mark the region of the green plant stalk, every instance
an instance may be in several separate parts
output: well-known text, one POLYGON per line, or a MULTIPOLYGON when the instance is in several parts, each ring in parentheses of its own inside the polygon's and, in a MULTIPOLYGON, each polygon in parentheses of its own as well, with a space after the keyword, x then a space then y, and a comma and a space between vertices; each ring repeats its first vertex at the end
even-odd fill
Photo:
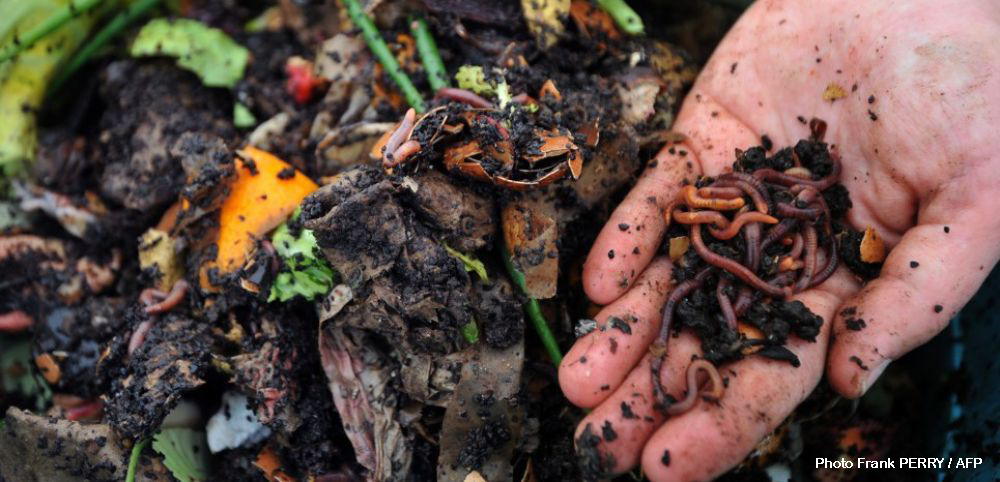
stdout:
POLYGON ((133 4, 128 5, 92 37, 90 41, 79 50, 73 57, 59 72, 50 85, 49 92, 55 92, 83 65, 91 59, 95 53, 135 21, 143 16, 154 7, 159 4, 161 0, 137 0, 133 4))
POLYGON ((430 32, 425 20, 421 18, 411 20, 410 24, 411 32, 415 40, 417 49, 426 72, 429 84, 435 92, 438 90, 449 86, 448 76, 434 38, 430 32))
POLYGON ((134 482, 138 466, 139 459, 142 451, 151 440, 148 438, 144 438, 133 445, 129 460, 129 464, 127 470, 126 482, 134 482))
POLYGON ((408 103, 419 113, 425 112, 425 108, 423 98, 406 74, 402 70, 397 61, 382 38, 375 25, 365 13, 358 0, 342 0, 347 10, 348 15, 354 24, 362 31, 362 35, 369 48, 384 67, 385 72, 393 79, 403 94, 408 103))
POLYGON ((29 49, 37 42, 73 19, 81 16, 100 4, 103 0, 71 0, 64 8, 60 9, 54 14, 48 17, 26 32, 20 35, 15 35, 10 43, 0 48, 0 62, 6 61, 23 51, 29 49))
POLYGON ((630 35, 640 35, 644 34, 644 28, 642 20, 636 12, 623 0, 597 0, 598 5, 608 13, 615 21, 621 29, 630 35))
MULTIPOLYGON (((554 336, 550 329, 547 321, 541 311, 540 305, 536 299, 529 297, 527 302, 524 304, 524 308, 536 332, 539 336, 554 365, 558 368, 562 360, 562 355, 554 336)), ((521 292, 526 294, 525 276, 514 267, 510 254, 506 246, 502 246, 502 256, 505 267, 515 284, 521 292)))

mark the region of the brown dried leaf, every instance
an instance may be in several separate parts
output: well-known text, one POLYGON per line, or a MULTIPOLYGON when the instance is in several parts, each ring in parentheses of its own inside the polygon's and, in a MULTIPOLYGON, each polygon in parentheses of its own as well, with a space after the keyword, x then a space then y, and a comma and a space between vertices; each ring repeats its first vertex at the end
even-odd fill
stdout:
POLYGON ((863 262, 870 263, 879 263, 885 260, 886 254, 886 248, 882 239, 874 228, 868 227, 865 231, 864 236, 860 245, 860 257, 863 262))
MULTIPOLYGON (((584 36, 589 38, 599 31, 608 39, 618 39, 620 36, 614 21, 605 11, 587 0, 573 0, 570 9, 570 16, 577 27, 584 36)), ((599 45, 602 49, 604 45, 602 41, 599 45)))
POLYGON ((543 212, 539 205, 525 202, 513 202, 503 207, 502 214, 502 224, 506 245, 510 251, 514 263, 525 276, 526 294, 534 299, 546 299, 555 296, 558 277, 558 250, 556 243, 558 236, 558 228, 553 218, 543 212))

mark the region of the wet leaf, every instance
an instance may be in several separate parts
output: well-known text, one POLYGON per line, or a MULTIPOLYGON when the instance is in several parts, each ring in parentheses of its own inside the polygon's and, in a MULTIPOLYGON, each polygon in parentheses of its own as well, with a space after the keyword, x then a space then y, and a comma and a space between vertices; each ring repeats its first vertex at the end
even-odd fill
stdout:
POLYGON ((570 0, 522 0, 521 3, 525 19, 530 30, 534 36, 539 47, 544 50, 554 45, 565 30, 564 21, 570 12, 570 0))
POLYGON ((220 30, 212 28, 194 20, 157 18, 147 23, 140 31, 130 50, 131 56, 169 56, 177 58, 178 65, 197 74, 204 84, 211 87, 233 87, 243 76, 249 57, 249 51, 220 30))
POLYGON ((185 428, 172 428, 162 430, 153 437, 152 448, 164 456, 164 464, 180 482, 190 482, 207 480, 210 472, 210 459, 204 432, 185 428))
MULTIPOLYGON (((272 237, 272 243, 284 262, 284 269, 276 278, 272 286, 268 300, 270 302, 276 300, 284 302, 298 295, 308 300, 329 292, 335 282, 335 273, 323 257, 312 230, 301 228, 297 234, 293 234, 286 221, 276 229, 272 237)), ((296 212, 293 219, 298 217, 296 212)))
POLYGON ((482 261, 472 256, 465 255, 447 245, 443 245, 445 250, 454 257, 463 262, 466 272, 475 272, 484 283, 489 283, 488 275, 485 266, 482 261))
POLYGON ((462 335, 470 344, 474 344, 478 341, 479 337, 479 332, 478 325, 474 319, 463 326, 460 329, 462 335))
POLYGON ((246 105, 245 105, 237 101, 234 105, 233 121, 236 128, 247 128, 255 126, 258 123, 256 118, 246 105))
POLYGON ((472 91, 479 95, 488 95, 492 96, 494 93, 494 87, 486 81, 484 70, 481 66, 463 65, 459 69, 455 75, 456 82, 460 88, 472 91))

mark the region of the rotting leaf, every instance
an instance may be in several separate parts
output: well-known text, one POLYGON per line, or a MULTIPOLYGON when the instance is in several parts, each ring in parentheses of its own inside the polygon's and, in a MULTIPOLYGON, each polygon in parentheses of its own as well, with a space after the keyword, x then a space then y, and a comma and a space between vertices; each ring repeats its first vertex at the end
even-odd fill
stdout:
POLYGON ((149 270, 156 273, 155 286, 160 290, 166 292, 183 276, 183 263, 177 252, 177 241, 166 232, 155 228, 148 229, 139 239, 138 253, 141 270, 149 270))
POLYGON ((879 263, 885 260, 886 254, 886 248, 882 239, 874 228, 868 227, 865 231, 863 238, 860 244, 860 257, 863 262, 870 263, 879 263))
POLYGON ((444 248, 448 253, 463 262, 466 272, 475 272, 484 283, 489 283, 488 275, 484 263, 480 260, 472 256, 466 255, 452 248, 446 244, 443 244, 444 248))
POLYGON ((471 344, 475 344, 479 339, 479 331, 477 323, 474 318, 460 328, 460 332, 465 339, 467 341, 471 344))
POLYGON ((570 0, 522 0, 521 3, 527 25, 534 36, 539 47, 544 50, 554 45, 565 30, 564 21, 570 12, 570 0))
POLYGON ((210 463, 209 452, 204 432, 187 428, 169 428, 159 431, 153 438, 152 447, 164 457, 163 463, 171 472, 173 476, 182 482, 192 482, 208 480, 210 469, 210 463))
POLYGON ((491 96, 495 93, 493 85, 486 81, 485 73, 481 66, 467 65, 462 65, 455 74, 455 78, 460 88, 472 91, 479 95, 487 95, 491 96))
POLYGON ((131 56, 158 56, 163 55, 176 57, 178 65, 197 74, 206 86, 231 88, 242 78, 249 59, 249 51, 220 30, 212 28, 194 20, 157 18, 149 22, 141 29, 130 50, 131 56))
POLYGON ((538 203, 516 202, 505 206, 501 212, 504 238, 516 267, 525 275, 525 292, 529 297, 537 299, 547 299, 556 295, 559 267, 559 254, 556 242, 558 238, 558 226, 552 217, 542 212, 542 208, 538 203))
POLYGON ((822 95, 823 100, 826 101, 832 102, 847 96, 845 89, 835 82, 831 82, 825 89, 822 95))
MULTIPOLYGON (((271 287, 268 302, 276 300, 284 302, 296 296, 300 296, 308 300, 328 293, 335 281, 335 273, 323 257, 312 230, 302 228, 294 235, 287 222, 279 226, 272 236, 272 243, 284 262, 284 268, 277 276, 271 287)), ((292 216, 292 220, 297 219, 299 214, 297 210, 292 216)))
POLYGON ((688 251, 690 244, 690 239, 686 236, 678 236, 670 239, 669 244, 669 256, 672 262, 676 262, 688 251))
POLYGON ((18 395, 35 402, 33 409, 40 411, 46 408, 52 396, 52 391, 39 372, 31 356, 31 336, 26 336, 0 338, 0 387, 3 393, 9 395, 18 395))

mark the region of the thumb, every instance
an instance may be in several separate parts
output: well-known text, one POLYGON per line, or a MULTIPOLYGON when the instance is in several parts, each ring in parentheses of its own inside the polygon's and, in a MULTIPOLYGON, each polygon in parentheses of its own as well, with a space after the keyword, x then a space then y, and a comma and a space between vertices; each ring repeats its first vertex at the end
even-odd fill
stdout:
POLYGON ((846 397, 855 398, 863 395, 892 361, 935 336, 974 294, 998 259, 998 228, 975 214, 951 216, 951 222, 921 224, 909 230, 888 256, 879 277, 868 284, 853 298, 846 301, 838 312, 833 325, 834 340, 827 361, 827 375, 834 389, 846 397))

